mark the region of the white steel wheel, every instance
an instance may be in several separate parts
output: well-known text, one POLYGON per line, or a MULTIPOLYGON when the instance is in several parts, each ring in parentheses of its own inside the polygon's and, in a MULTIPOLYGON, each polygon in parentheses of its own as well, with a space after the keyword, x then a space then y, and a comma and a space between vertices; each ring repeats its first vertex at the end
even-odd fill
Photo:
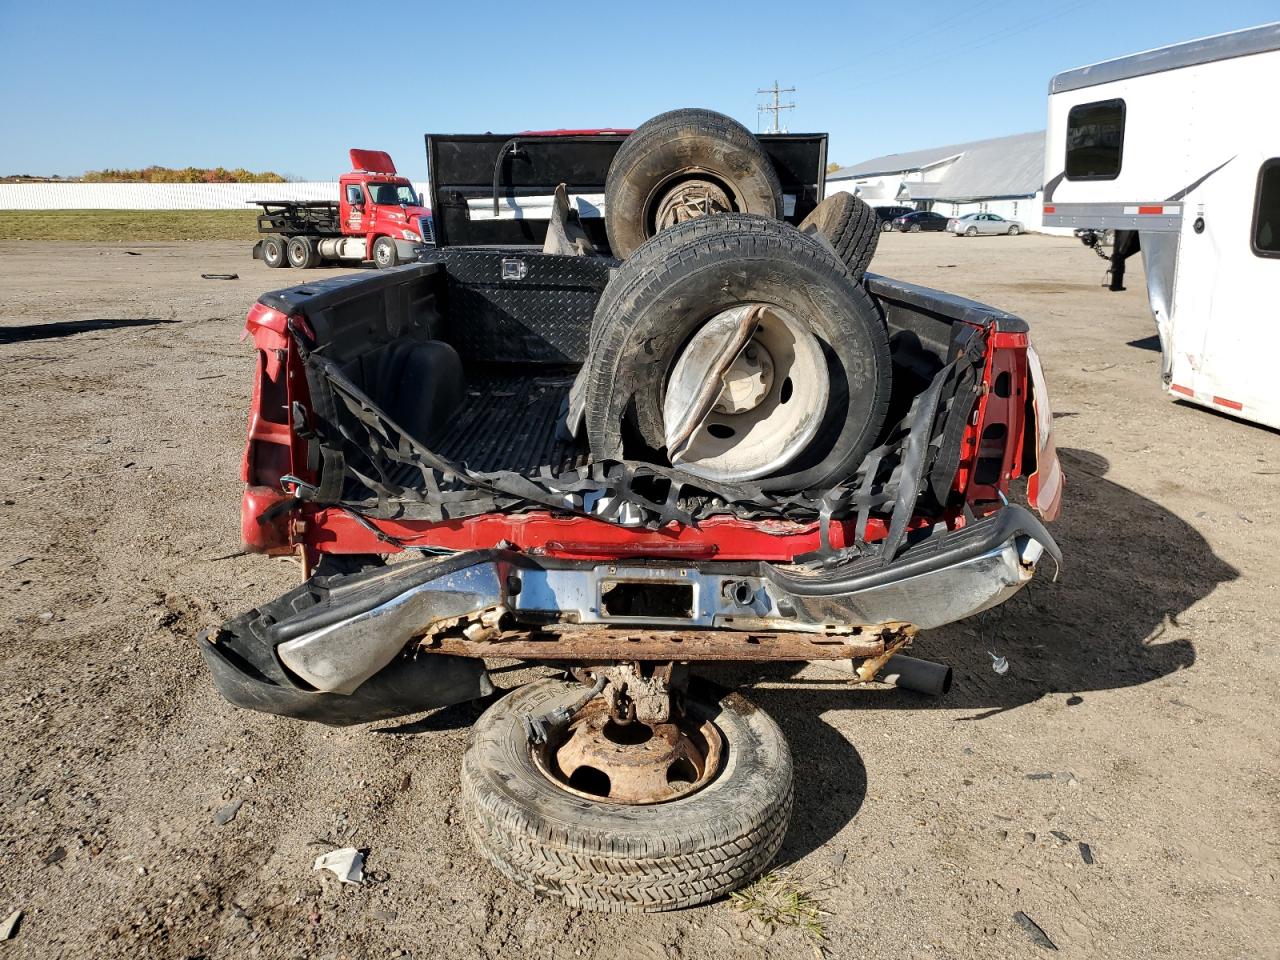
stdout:
POLYGON ((664 429, 670 461, 696 477, 723 482, 739 482, 767 476, 790 464, 808 447, 822 423, 830 394, 829 369, 821 345, 807 326, 779 308, 764 304, 744 304, 719 313, 701 326, 678 355, 669 375, 663 409, 664 429))
POLYGON ((397 248, 393 239, 384 236, 377 239, 374 244, 372 252, 372 258, 377 269, 387 269, 398 265, 399 261, 397 248))

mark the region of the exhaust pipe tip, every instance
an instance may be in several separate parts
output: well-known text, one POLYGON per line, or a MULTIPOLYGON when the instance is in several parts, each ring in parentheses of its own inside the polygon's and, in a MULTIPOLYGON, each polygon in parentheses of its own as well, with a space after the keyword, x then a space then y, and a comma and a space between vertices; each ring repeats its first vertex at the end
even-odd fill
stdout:
POLYGON ((895 653, 885 664, 876 679, 899 688, 933 696, 943 696, 951 689, 953 674, 952 668, 947 665, 895 653))

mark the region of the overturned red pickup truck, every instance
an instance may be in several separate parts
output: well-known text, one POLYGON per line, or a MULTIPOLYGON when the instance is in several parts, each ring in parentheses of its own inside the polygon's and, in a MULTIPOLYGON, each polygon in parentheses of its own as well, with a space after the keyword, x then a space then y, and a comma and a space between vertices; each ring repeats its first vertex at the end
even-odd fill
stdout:
POLYGON ((485 663, 497 659, 552 665, 561 672, 497 698, 476 723, 462 767, 467 827, 481 853, 517 885, 595 910, 663 910, 707 901, 751 880, 776 856, 789 822, 794 770, 777 724, 741 697, 697 676, 707 661, 854 661, 857 678, 942 694, 950 669, 904 655, 913 635, 998 605, 1027 584, 1045 553, 1058 563, 1060 551, 1034 512, 1009 500, 1019 490, 1044 520, 1057 514, 1062 487, 1044 378, 1023 320, 985 305, 865 272, 879 233, 873 212, 847 193, 823 199, 826 135, 759 136, 709 110, 666 113, 634 131, 427 137, 436 248, 415 263, 376 273, 335 277, 264 295, 247 318, 259 359, 244 466, 244 542, 261 553, 301 552, 310 575, 303 585, 201 636, 198 644, 222 696, 238 706, 336 725, 378 720, 495 694, 485 663))

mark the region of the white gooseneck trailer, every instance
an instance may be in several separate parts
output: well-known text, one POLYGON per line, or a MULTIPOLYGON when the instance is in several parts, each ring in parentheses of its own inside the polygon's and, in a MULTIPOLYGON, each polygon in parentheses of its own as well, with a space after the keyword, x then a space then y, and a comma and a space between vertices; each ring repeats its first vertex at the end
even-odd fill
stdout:
POLYGON ((1112 269, 1113 289, 1123 280, 1123 259, 1140 250, 1163 357, 1163 382, 1170 395, 1273 427, 1280 427, 1280 113, 1274 101, 1280 86, 1280 22, 1153 50, 1061 73, 1050 83, 1044 197, 1044 225, 1116 232, 1112 269))

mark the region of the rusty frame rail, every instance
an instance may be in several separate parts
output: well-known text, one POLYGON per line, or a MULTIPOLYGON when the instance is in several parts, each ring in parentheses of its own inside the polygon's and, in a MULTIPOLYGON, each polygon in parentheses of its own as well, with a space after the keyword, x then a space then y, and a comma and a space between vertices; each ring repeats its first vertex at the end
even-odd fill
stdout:
POLYGON ((644 630, 596 626, 556 625, 528 630, 504 630, 486 638, 474 639, 458 635, 424 637, 419 651, 469 657, 561 661, 768 661, 835 660, 881 656, 887 647, 900 646, 916 634, 913 625, 902 623, 888 623, 854 629, 850 634, 777 633, 718 630, 644 630))

